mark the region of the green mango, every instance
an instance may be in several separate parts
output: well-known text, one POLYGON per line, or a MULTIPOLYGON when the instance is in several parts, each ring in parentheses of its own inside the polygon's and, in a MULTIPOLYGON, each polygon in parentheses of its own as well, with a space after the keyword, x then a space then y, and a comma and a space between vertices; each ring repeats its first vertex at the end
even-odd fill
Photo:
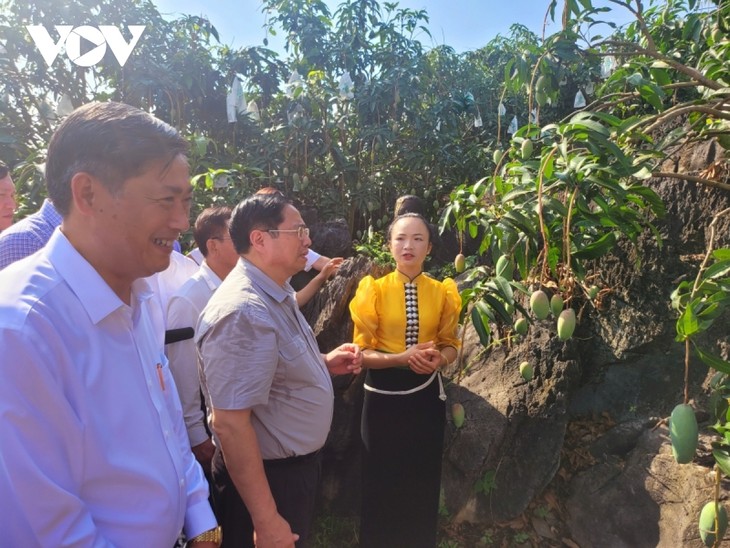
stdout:
POLYGON ((593 285, 588 289, 588 296, 591 300, 596 298, 599 292, 599 288, 597 286, 593 285))
POLYGON ((528 361, 524 361, 520 363, 519 368, 520 373, 524 380, 529 381, 533 378, 534 372, 533 368, 528 361))
POLYGON ((559 339, 564 341, 572 337, 576 323, 576 317, 575 312, 571 307, 560 312, 557 322, 557 330, 559 339))
POLYGON ((699 528, 700 536, 705 546, 710 547, 715 545, 716 538, 722 539, 724 537, 728 523, 728 515, 725 506, 721 504, 717 505, 719 512, 717 512, 715 502, 712 501, 705 504, 701 511, 699 521, 699 528))
POLYGON ((495 165, 499 165, 503 155, 503 151, 500 149, 495 149, 493 153, 493 160, 495 164, 495 165))
POLYGON ((527 334, 528 330, 528 321, 524 318, 519 318, 514 324, 514 331, 519 334, 523 335, 527 334))
POLYGON ((451 408, 453 421, 456 428, 460 428, 463 426, 465 419, 465 411, 463 405, 460 403, 454 403, 451 408))
POLYGON ((513 268, 514 268, 511 262, 507 256, 501 255, 497 261, 495 267, 495 271, 496 275, 504 278, 508 280, 512 280, 513 268))
POLYGON ((454 260, 454 266, 457 273, 461 273, 464 272, 465 268, 465 257, 462 253, 458 253, 454 260))
POLYGON ((548 297, 545 292, 541 290, 534 291, 530 298, 530 307, 536 318, 542 320, 548 317, 550 309, 548 297))
POLYGON ((698 426, 695 413, 691 406, 687 404, 680 404, 675 407, 670 416, 669 425, 670 437, 673 455, 678 464, 685 464, 691 462, 695 455, 698 444, 698 426))
POLYGON ((529 160, 532 156, 533 152, 533 144, 530 139, 526 139, 522 142, 521 149, 521 155, 523 161, 529 160))
POLYGON ((555 317, 559 316, 563 309, 564 302, 562 297, 559 293, 554 293, 550 300, 550 306, 552 313, 555 317))

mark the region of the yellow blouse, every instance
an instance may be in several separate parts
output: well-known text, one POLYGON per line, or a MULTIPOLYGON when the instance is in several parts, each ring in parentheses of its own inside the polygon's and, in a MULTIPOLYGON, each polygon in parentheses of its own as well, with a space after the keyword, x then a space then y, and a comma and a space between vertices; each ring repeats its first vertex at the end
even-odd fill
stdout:
MULTIPOLYGON (((376 280, 371 276, 367 276, 360 281, 356 294, 350 304, 350 310, 354 325, 354 334, 353 341, 365 349, 373 349, 391 353, 399 353, 406 350, 405 339, 406 323, 405 284, 411 281, 408 277, 396 271, 376 280)), ((450 277, 440 282, 423 273, 412 280, 417 286, 419 325, 418 343, 432 341, 440 348, 445 346, 460 347, 460 341, 458 337, 458 321, 461 305, 461 299, 455 282, 450 277)))

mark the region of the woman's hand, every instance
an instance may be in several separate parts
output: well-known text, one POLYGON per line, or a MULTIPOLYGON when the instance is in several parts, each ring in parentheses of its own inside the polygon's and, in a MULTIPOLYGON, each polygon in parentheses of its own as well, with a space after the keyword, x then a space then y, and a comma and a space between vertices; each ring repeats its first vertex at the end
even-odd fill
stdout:
POLYGON ((420 374, 431 374, 442 365, 442 357, 439 351, 436 347, 433 342, 429 342, 417 344, 409 348, 405 353, 408 365, 413 372, 420 374))

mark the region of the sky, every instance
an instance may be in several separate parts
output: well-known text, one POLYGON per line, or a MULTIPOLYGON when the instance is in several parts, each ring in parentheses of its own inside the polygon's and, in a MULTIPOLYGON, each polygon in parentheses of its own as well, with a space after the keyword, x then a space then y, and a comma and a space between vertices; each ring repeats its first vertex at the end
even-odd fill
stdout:
MULTIPOLYGON (((425 46, 449 45, 459 53, 481 48, 499 34, 508 37, 510 25, 520 22, 541 37, 546 10, 550 5, 550 0, 389 0, 398 3, 399 7, 416 10, 425 9, 429 17, 428 27, 432 38, 425 35, 415 37, 425 46)), ((223 44, 240 47, 261 45, 266 34, 263 28, 265 17, 260 0, 152 0, 160 12, 173 18, 182 14, 206 16, 218 31, 223 44)), ((614 12, 615 21, 622 24, 631 19, 629 14, 620 12, 618 8, 614 12)), ((558 32, 559 24, 549 22, 545 36, 558 32)), ((342 1, 338 0, 325 0, 333 14, 342 1)), ((279 38, 273 39, 269 36, 271 49, 279 50, 282 43, 279 38)), ((594 0, 594 5, 607 5, 607 0, 594 0)), ((385 0, 380 0, 381 9, 385 0)))

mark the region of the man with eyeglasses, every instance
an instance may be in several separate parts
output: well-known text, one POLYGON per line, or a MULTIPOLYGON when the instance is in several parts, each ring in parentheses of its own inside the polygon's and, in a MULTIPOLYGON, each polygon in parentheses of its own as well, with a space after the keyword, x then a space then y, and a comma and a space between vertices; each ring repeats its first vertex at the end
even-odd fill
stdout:
POLYGON ((320 353, 314 334, 299 310, 289 278, 303 268, 310 241, 308 231, 297 209, 280 195, 256 195, 241 202, 235 209, 231 218, 230 233, 241 259, 212 297, 199 319, 196 338, 204 391, 211 414, 216 448, 212 470, 214 507, 224 531, 224 547, 254 547, 254 533, 257 546, 306 546, 320 475, 320 451, 326 440, 332 420, 334 395, 330 374, 359 373, 362 360, 359 348, 353 344, 344 344, 326 354, 320 353))

